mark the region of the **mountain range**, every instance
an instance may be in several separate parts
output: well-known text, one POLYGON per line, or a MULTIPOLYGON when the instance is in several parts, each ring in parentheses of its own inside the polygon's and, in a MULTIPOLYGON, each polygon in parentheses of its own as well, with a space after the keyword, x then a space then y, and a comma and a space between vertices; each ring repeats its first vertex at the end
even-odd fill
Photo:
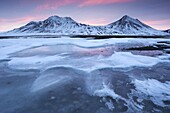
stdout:
POLYGON ((155 29, 143 23, 137 19, 135 19, 129 16, 126 15, 117 21, 104 26, 94 26, 83 24, 77 22, 71 18, 70 17, 66 17, 52 16, 43 21, 35 22, 34 21, 30 22, 24 26, 15 29, 4 33, 3 34, 9 35, 13 35, 18 34, 20 35, 25 34, 47 34, 66 35, 149 35, 147 36, 154 35, 167 35, 168 33, 167 31, 165 32, 158 30, 155 29))

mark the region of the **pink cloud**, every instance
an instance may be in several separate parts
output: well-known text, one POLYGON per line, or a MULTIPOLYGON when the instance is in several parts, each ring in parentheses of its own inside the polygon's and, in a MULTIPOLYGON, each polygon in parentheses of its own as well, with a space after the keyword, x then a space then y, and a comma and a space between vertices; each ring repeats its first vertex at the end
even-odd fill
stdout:
POLYGON ((164 23, 170 23, 170 19, 164 19, 166 20, 161 20, 149 21, 144 21, 149 24, 156 25, 164 23))
POLYGON ((39 18, 41 17, 31 16, 25 16, 27 17, 15 18, 10 19, 0 18, 0 22, 16 22, 21 23, 31 21, 39 18))
POLYGON ((75 3, 76 3, 80 0, 45 0, 42 5, 38 6, 37 9, 37 10, 41 10, 52 9, 56 9, 63 6, 68 5, 75 3))
POLYGON ((27 17, 15 18, 10 19, 0 18, 0 23, 1 27, 0 25, 0 31, 5 31, 10 30, 14 28, 17 28, 25 24, 26 24, 31 21, 36 20, 34 21, 39 20, 45 17, 43 16, 25 16, 27 17))
POLYGON ((149 21, 145 21, 143 22, 157 29, 164 30, 169 29, 170 28, 169 23, 170 23, 170 19, 166 19, 162 20, 157 20, 149 21))
POLYGON ((36 8, 38 11, 49 9, 56 9, 60 7, 72 4, 76 5, 80 7, 86 6, 97 5, 106 4, 117 3, 121 3, 135 1, 133 0, 45 0, 43 3, 36 8))
POLYGON ((121 3, 135 1, 133 0, 85 0, 78 6, 83 7, 84 6, 97 5, 106 4, 117 3, 121 3))

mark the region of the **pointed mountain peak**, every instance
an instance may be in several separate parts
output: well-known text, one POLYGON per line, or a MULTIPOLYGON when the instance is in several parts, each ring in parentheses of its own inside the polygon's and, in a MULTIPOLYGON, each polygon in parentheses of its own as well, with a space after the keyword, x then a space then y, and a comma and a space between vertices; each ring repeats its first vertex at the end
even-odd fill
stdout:
POLYGON ((63 18, 58 16, 54 15, 56 16, 52 16, 46 19, 47 20, 57 20, 63 18))
POLYGON ((64 20, 72 22, 77 22, 74 20, 70 17, 63 17, 64 20))
POLYGON ((121 18, 133 18, 127 15, 125 15, 121 18))
POLYGON ((76 22, 70 17, 62 17, 58 16, 54 15, 56 16, 52 16, 46 19, 45 21, 55 21, 53 22, 58 21, 65 21, 76 22))
POLYGON ((138 19, 135 19, 127 15, 125 15, 119 20, 126 21, 136 21, 138 19))
POLYGON ((143 24, 141 25, 145 25, 137 19, 135 19, 127 15, 124 16, 120 19, 115 22, 114 22, 108 25, 114 26, 116 25, 125 26, 126 26, 126 24, 132 25, 132 24, 136 24, 137 25, 138 24, 139 25, 143 24), (129 24, 130 22, 131 24, 129 24))
POLYGON ((133 18, 127 15, 125 15, 121 18, 133 18))

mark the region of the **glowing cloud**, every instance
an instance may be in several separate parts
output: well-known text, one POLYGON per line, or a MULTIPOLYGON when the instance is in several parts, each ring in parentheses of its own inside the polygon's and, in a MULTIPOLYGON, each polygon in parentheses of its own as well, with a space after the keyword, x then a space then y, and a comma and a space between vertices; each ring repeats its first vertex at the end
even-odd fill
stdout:
POLYGON ((60 7, 72 4, 76 5, 80 7, 86 6, 97 5, 104 4, 117 3, 121 3, 135 1, 133 0, 44 0, 46 1, 42 2, 42 4, 37 7, 37 10, 41 10, 52 9, 56 9, 60 7))
POLYGON ((10 30, 14 28, 16 28, 28 23, 29 22, 35 20, 39 20, 43 18, 42 16, 25 16, 27 17, 16 18, 10 19, 0 18, 0 26, 1 24, 0 29, 1 32, 4 31, 10 30))
POLYGON ((52 9, 56 9, 63 6, 72 4, 77 2, 80 0, 45 0, 43 4, 37 7, 37 10, 41 10, 52 9))
POLYGON ((135 1, 133 0, 84 0, 80 5, 81 7, 84 6, 96 5, 105 4, 117 3, 121 3, 135 1))
POLYGON ((161 20, 149 21, 145 21, 143 22, 157 29, 164 30, 169 29, 169 26, 166 25, 169 25, 170 21, 170 19, 163 19, 165 20, 161 20))

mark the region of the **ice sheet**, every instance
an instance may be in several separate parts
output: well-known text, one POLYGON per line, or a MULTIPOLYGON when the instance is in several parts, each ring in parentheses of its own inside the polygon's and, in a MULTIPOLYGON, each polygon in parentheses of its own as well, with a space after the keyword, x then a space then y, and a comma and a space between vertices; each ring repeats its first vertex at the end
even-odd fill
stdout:
POLYGON ((108 51, 106 47, 106 45, 111 45, 119 43, 137 43, 150 44, 155 43, 159 41, 170 41, 170 39, 155 39, 125 38, 116 39, 116 38, 111 39, 95 40, 80 39, 78 38, 74 39, 66 37, 61 37, 63 38, 55 38, 57 39, 52 38, 46 39, 47 38, 35 39, 30 38, 26 39, 6 39, 0 40, 1 45, 0 46, 0 59, 11 59, 10 63, 9 61, 9 66, 21 69, 24 68, 24 69, 29 68, 42 68, 42 66, 46 66, 44 68, 48 67, 59 66, 63 66, 76 68, 84 70, 89 71, 101 68, 110 67, 117 68, 123 67, 140 66, 151 66, 156 64, 156 63, 164 61, 164 59, 137 55, 134 55, 130 53, 126 52, 120 52, 108 51), (23 51, 24 57, 16 57, 11 56, 12 53, 23 51), (63 54, 71 54, 68 52, 72 52, 75 56, 75 54, 81 55, 86 57, 67 57, 63 54), (54 48, 56 44, 57 45, 57 49, 45 48, 49 46, 54 46, 54 48), (27 50, 30 48, 34 48, 36 47, 40 47, 34 50, 34 49, 27 50), (46 55, 47 51, 49 56, 43 56, 43 54, 46 55), (42 56, 37 56, 36 54, 39 54, 40 52, 42 56), (51 52, 55 53, 56 54, 52 54, 49 52, 51 52), (89 56, 85 56, 86 54, 91 55, 89 56), (34 56, 30 56, 34 54, 36 55, 34 56), (59 45, 62 47, 59 48, 59 45), (65 46, 61 46, 62 45, 66 45, 65 46))
POLYGON ((158 63, 159 62, 163 62, 163 61, 157 58, 150 57, 146 56, 134 55, 128 52, 116 52, 110 56, 104 56, 100 55, 98 56, 80 57, 81 58, 74 57, 58 56, 60 55, 50 56, 46 56, 38 57, 40 56, 26 57, 16 58, 12 58, 12 60, 8 62, 9 66, 12 67, 20 69, 28 69, 32 68, 35 69, 40 69, 48 67, 57 67, 61 66, 70 67, 86 71, 92 71, 97 69, 109 67, 114 68, 123 68, 135 66, 145 67, 146 66, 152 66, 158 63))
POLYGON ((162 102, 165 101, 167 100, 168 102, 170 99, 170 82, 168 81, 164 83, 163 83, 159 81, 154 79, 140 80, 135 79, 134 82, 137 92, 138 91, 145 94, 145 95, 150 96, 151 100, 157 105, 164 106, 166 105, 162 102))

